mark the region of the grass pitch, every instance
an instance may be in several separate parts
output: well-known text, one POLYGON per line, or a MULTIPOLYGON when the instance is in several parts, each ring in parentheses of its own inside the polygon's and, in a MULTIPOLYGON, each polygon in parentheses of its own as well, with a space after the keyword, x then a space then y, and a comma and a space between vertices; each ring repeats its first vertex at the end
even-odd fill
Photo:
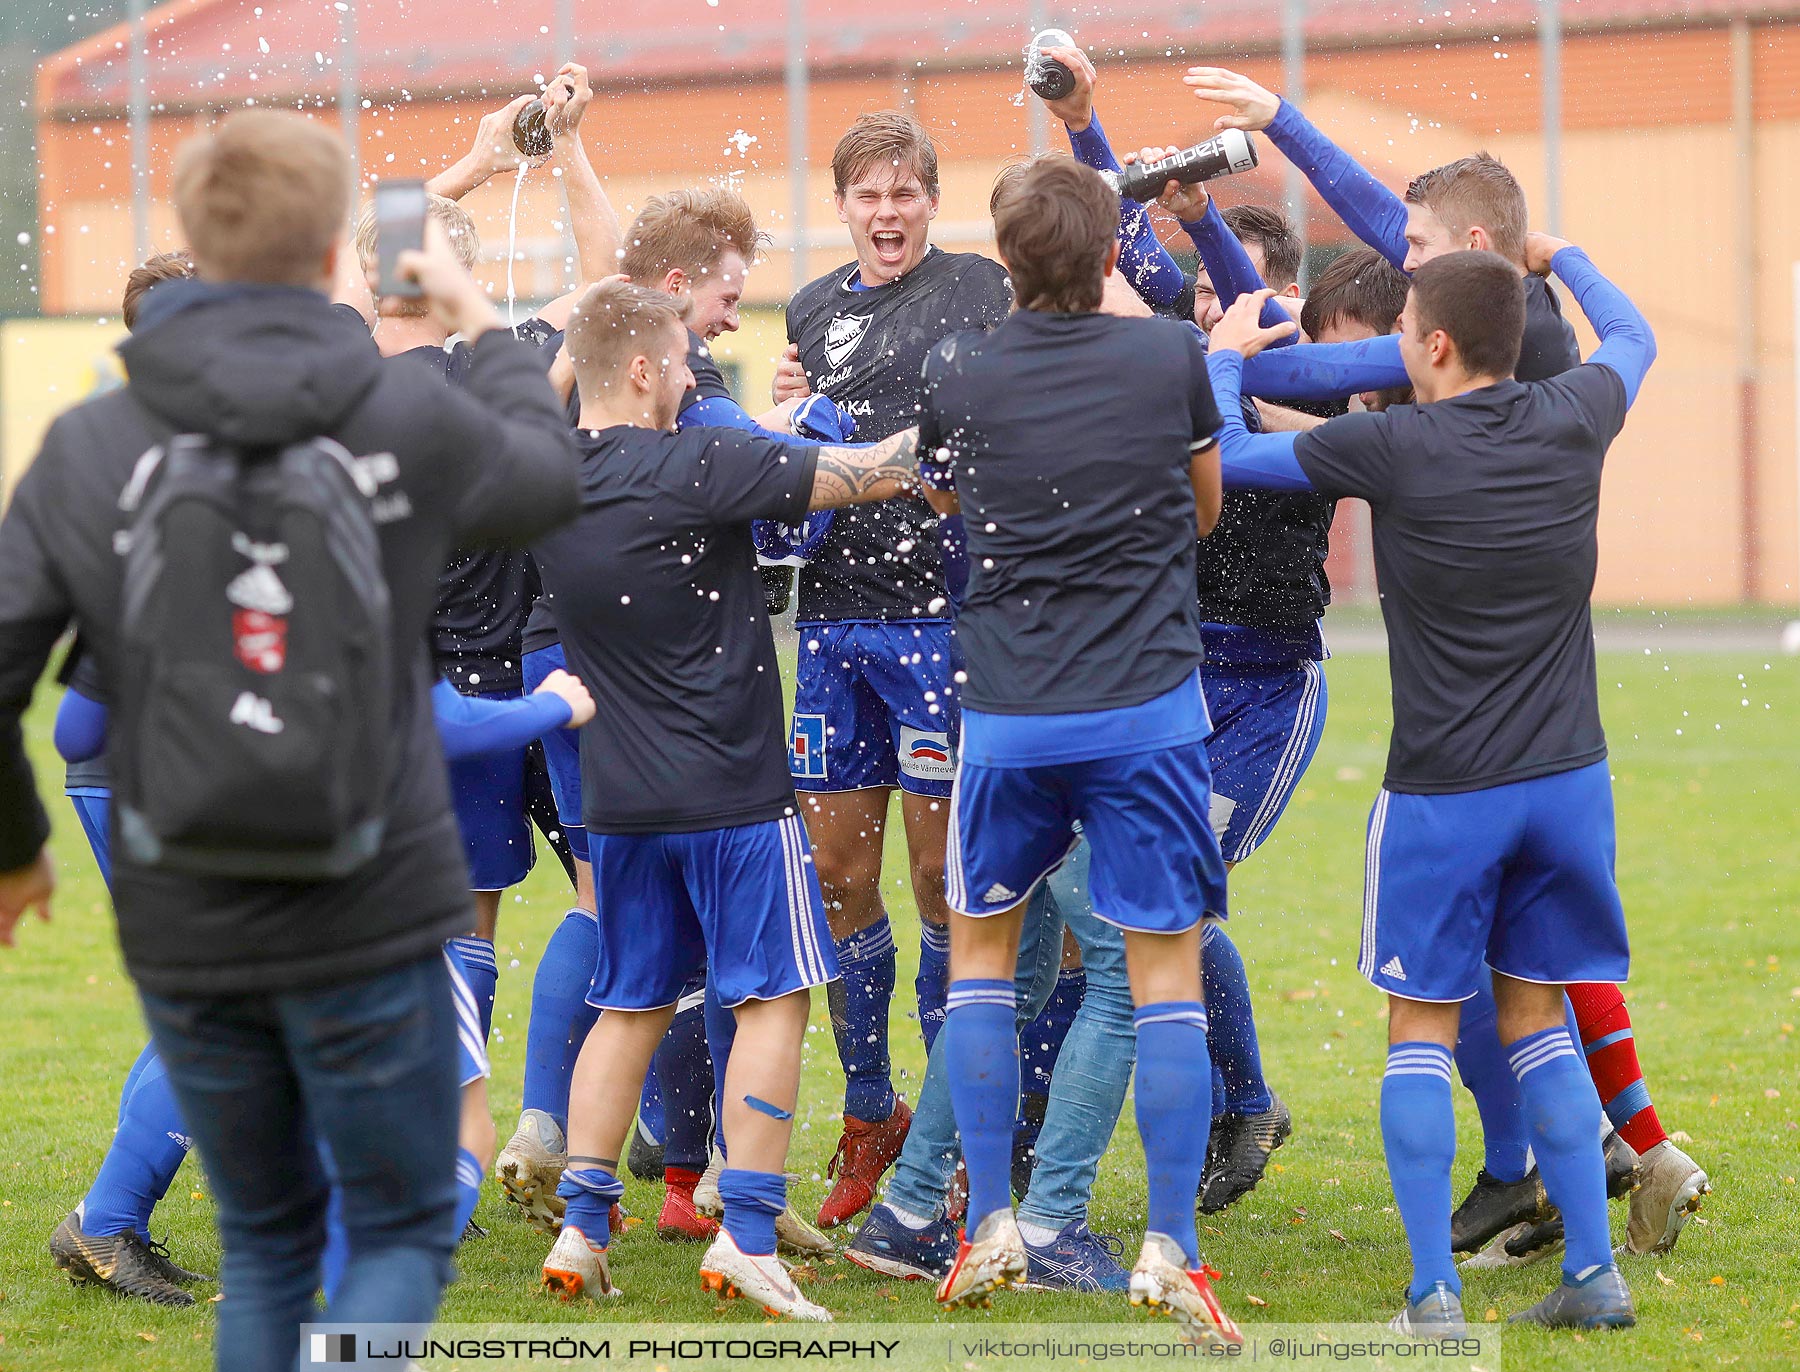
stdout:
MULTIPOLYGON (((1776 1367, 1800 1362, 1800 1080, 1794 1031, 1800 998, 1800 663, 1747 649, 1696 655, 1605 653, 1599 671, 1617 795, 1620 874, 1637 954, 1628 999, 1658 1113, 1712 1177, 1716 1190, 1671 1256, 1620 1259, 1639 1303, 1640 1327, 1611 1337, 1509 1332, 1503 1357, 1510 1369, 1776 1367)), ((1381 777, 1388 718, 1385 660, 1355 653, 1330 664, 1330 715, 1321 750, 1273 840, 1234 877, 1232 931, 1250 967, 1269 1079, 1293 1110, 1295 1134, 1256 1193, 1201 1231, 1225 1306, 1245 1324, 1384 1320, 1398 1305, 1408 1266, 1383 1163, 1376 1106, 1385 1048, 1380 999, 1356 974, 1364 819, 1381 777)), ((19 949, 0 953, 0 1095, 0 1370, 209 1367, 213 1307, 169 1312, 68 1285, 44 1249, 50 1230, 83 1194, 111 1134, 121 1080, 145 1036, 117 951, 107 896, 61 787, 49 740, 55 689, 44 690, 27 724, 52 816, 62 884, 52 927, 22 926, 19 949)), ((547 1244, 514 1217, 494 1188, 476 1214, 491 1235, 464 1247, 443 1315, 454 1321, 600 1320, 756 1323, 761 1314, 739 1302, 721 1306, 697 1289, 698 1247, 663 1245, 646 1224, 616 1241, 615 1276, 628 1294, 615 1302, 567 1307, 538 1295, 535 1279, 547 1244)), ((502 1141, 516 1118, 531 970, 568 894, 554 863, 543 863, 502 914, 492 1096, 502 1141)), ((816 1207, 836 1136, 841 1080, 819 998, 792 1159, 799 1203, 816 1207)), ((845 1320, 941 1320, 924 1285, 883 1280, 838 1260, 819 1263, 807 1289, 845 1320)), ((1129 1107, 1097 1184, 1092 1225, 1136 1245, 1144 1212, 1141 1156, 1129 1107)), ((157 1217, 179 1261, 216 1272, 218 1254, 205 1178, 190 1160, 157 1217)), ((895 835, 888 902, 903 937, 894 1049, 910 1095, 924 1064, 909 1010, 913 908, 895 835)), ((1016 1294, 960 1322, 1138 1319, 1119 1298, 1016 1294)), ((1533 1301, 1558 1278, 1554 1264, 1468 1277, 1464 1299, 1472 1320, 1501 1319, 1533 1301)), ((1458 1196, 1480 1166, 1474 1111, 1459 1088, 1458 1196)), ((661 1189, 630 1181, 628 1209, 653 1219, 661 1189)), ((1623 1203, 1612 1211, 1622 1241, 1623 1203)))

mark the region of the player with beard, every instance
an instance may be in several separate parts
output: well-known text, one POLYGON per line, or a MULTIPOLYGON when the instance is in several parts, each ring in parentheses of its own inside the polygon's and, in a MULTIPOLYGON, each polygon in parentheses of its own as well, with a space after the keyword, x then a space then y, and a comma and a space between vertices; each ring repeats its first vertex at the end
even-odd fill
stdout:
MULTIPOLYGON (((796 621, 800 638, 790 764, 813 846, 843 979, 831 987, 833 1025, 846 1078, 843 1132, 829 1171, 836 1181, 818 1216, 823 1228, 844 1224, 869 1205, 877 1182, 903 1146, 911 1111, 894 1090, 888 1050, 888 1021, 895 979, 894 941, 880 892, 883 839, 892 791, 898 788, 923 936, 917 985, 920 1018, 928 1043, 942 1017, 948 965, 944 871, 951 773, 947 744, 953 699, 949 614, 931 511, 921 500, 907 499, 839 513, 800 579, 796 621)), ((857 257, 798 291, 787 308, 789 357, 777 380, 777 399, 809 390, 827 393, 855 418, 859 438, 881 440, 915 423, 923 359, 937 341, 958 331, 992 328, 1008 314, 1012 300, 1003 269, 988 257, 943 252, 928 241, 939 203, 938 156, 926 129, 908 114, 888 111, 862 115, 837 143, 832 163, 839 218, 848 226, 857 257)))

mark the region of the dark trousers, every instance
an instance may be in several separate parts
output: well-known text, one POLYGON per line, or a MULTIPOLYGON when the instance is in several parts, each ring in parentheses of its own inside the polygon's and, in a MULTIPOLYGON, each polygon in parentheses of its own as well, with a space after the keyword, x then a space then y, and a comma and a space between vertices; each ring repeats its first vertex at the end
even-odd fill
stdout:
POLYGON ((313 1318, 328 1192, 316 1141, 329 1147, 343 1187, 351 1257, 329 1319, 427 1325, 452 1272, 459 1107, 456 1022, 444 957, 435 952, 418 961, 327 989, 253 996, 141 996, 153 1038, 216 1195, 223 1254, 215 1365, 231 1372, 292 1372, 299 1352, 299 1325, 313 1318))

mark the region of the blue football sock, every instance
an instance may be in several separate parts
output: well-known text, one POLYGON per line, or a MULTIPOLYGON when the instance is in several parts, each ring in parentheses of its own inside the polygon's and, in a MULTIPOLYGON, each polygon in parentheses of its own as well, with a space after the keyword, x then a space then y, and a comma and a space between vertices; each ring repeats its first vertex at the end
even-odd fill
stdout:
POLYGON ((714 1134, 713 1142, 723 1158, 727 1156, 722 1103, 725 1098, 725 1077, 737 1027, 735 1012, 719 1003, 709 979, 703 1003, 706 1040, 713 1067, 714 1134))
POLYGON ((466 979, 475 997, 480 1014, 483 1040, 487 1041, 490 1035, 498 973, 493 941, 470 936, 448 940, 448 944, 460 962, 466 979))
POLYGON ((1404 1042, 1390 1045, 1381 1092, 1380 1120, 1391 1184, 1409 1243, 1414 1268, 1408 1301, 1416 1301, 1439 1280, 1460 1295, 1461 1286, 1449 1243, 1452 1206, 1451 1171, 1455 1150, 1455 1127, 1450 1074, 1451 1054, 1449 1048, 1430 1042, 1404 1042))
POLYGON ((566 1200, 564 1223, 580 1230, 591 1245, 606 1247, 611 1238, 609 1214, 611 1205, 623 1197, 624 1185, 613 1173, 597 1167, 565 1168, 557 1193, 566 1200))
POLYGON ((724 1207, 723 1225, 742 1252, 755 1256, 773 1255, 775 1251, 775 1222, 787 1206, 786 1175, 727 1168, 719 1173, 719 1191, 724 1207))
POLYGON ((485 1168, 469 1149, 459 1147, 456 1172, 458 1196, 452 1242, 459 1242, 476 1209, 485 1175, 485 1168))
POLYGON ((1135 1089, 1136 1117, 1146 1157, 1148 1180, 1146 1231, 1168 1235, 1182 1250, 1191 1271, 1199 1266, 1195 1207, 1210 1131, 1210 1117, 1193 1107, 1209 1095, 1212 1068, 1207 1043, 1208 1010, 1198 1001, 1169 1001, 1140 1006, 1132 1016, 1137 1042, 1135 1089))
POLYGON ((1563 1024, 1516 1040, 1507 1047, 1511 1067, 1518 1080, 1537 1160, 1548 1195, 1563 1216, 1566 1245, 1562 1271, 1569 1280, 1580 1280, 1612 1264, 1604 1164, 1599 1133, 1602 1112, 1595 1087, 1576 1044, 1563 1024))
POLYGON ((845 1075, 844 1114, 870 1123, 888 1120, 896 1106, 888 1044, 888 1022, 896 979, 896 952, 890 923, 884 914, 875 924, 835 942, 842 980, 831 982, 828 993, 834 1035, 845 1075))
POLYGON ((1022 1092, 1047 1096, 1058 1058, 1085 993, 1086 973, 1081 967, 1060 971, 1054 991, 1039 1016, 1020 1032, 1020 1067, 1022 1092))
POLYGON ((1202 972, 1204 995, 1210 1028, 1207 1048, 1224 1084, 1225 1113, 1248 1116, 1272 1109, 1273 1101, 1263 1074, 1258 1037, 1244 962, 1234 944, 1218 921, 1208 921, 1203 932, 1202 972))
POLYGON ((596 969, 598 942, 596 917, 585 910, 570 909, 549 939, 534 975, 526 1042, 522 1107, 550 1114, 566 1134, 570 1087, 575 1061, 599 1013, 585 1001, 596 969))
POLYGON ((1479 994, 1463 1003, 1454 1061, 1464 1086, 1474 1097, 1482 1127, 1485 1171, 1502 1182, 1515 1182, 1525 1177, 1529 1164, 1529 1133, 1519 1088, 1498 1038, 1496 1008, 1490 985, 1484 976, 1479 994))
POLYGON ((1019 1095, 1019 1068, 1015 988, 1013 980, 960 979, 949 985, 944 1028, 946 1075, 968 1175, 967 1231, 973 1233, 983 1219, 995 1211, 1010 1208, 1011 1145, 1019 1095))
POLYGON ((928 1055, 943 1024, 949 977, 949 928, 922 921, 919 961, 915 985, 920 1030, 928 1055))
POLYGON ((700 1172, 706 1168, 713 1121, 712 1096, 714 1088, 712 1066, 708 1053, 703 1005, 697 1003, 678 1010, 654 1056, 651 1073, 661 1085, 663 1126, 664 1166, 700 1172))
POLYGON ((121 1089, 118 1111, 118 1123, 122 1124, 127 1103, 143 1068, 155 1057, 155 1047, 153 1042, 147 1042, 129 1070, 121 1089))
POLYGON ((82 1231, 99 1236, 127 1233, 148 1234, 150 1213, 166 1193, 190 1146, 161 1058, 152 1057, 139 1073, 103 1162, 82 1204, 82 1231))

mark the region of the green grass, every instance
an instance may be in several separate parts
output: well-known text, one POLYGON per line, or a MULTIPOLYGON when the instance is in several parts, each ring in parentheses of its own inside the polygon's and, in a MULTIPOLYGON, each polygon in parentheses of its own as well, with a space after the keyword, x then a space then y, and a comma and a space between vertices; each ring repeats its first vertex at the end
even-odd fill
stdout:
MULTIPOLYGON (((1800 1241, 1800 1085, 1793 1025, 1800 1017, 1800 663, 1745 653, 1681 656, 1605 655, 1599 672, 1616 776, 1621 876, 1637 957, 1629 998, 1658 1111, 1712 1175, 1717 1191, 1672 1256, 1624 1261, 1639 1302, 1640 1328, 1611 1338, 1508 1334, 1504 1354, 1509 1368, 1791 1366, 1800 1356, 1800 1289, 1794 1252, 1800 1241)), ((1405 1246, 1383 1165, 1375 1105, 1384 1054, 1380 999, 1356 975, 1363 821, 1381 774, 1387 723, 1385 663, 1357 654, 1331 664, 1331 716, 1322 748, 1273 842, 1236 876, 1233 931, 1249 962, 1270 1079, 1292 1107, 1297 1130, 1259 1191, 1202 1233, 1227 1306, 1244 1322, 1363 1321, 1391 1313, 1406 1270, 1405 1246)), ((0 1093, 0 1372, 32 1368, 192 1368, 208 1364, 212 1308, 166 1312, 71 1288, 50 1266, 43 1241, 83 1191, 110 1137, 120 1080, 144 1037, 117 953, 108 903, 51 761, 49 691, 28 722, 55 824, 62 883, 54 925, 23 927, 18 950, 0 953, 0 1093)), ((534 1283, 545 1245, 490 1191, 477 1215, 491 1236, 464 1248, 446 1319, 752 1322, 756 1312, 702 1298, 693 1276, 697 1249, 660 1244, 646 1225, 619 1240, 614 1264, 626 1299, 571 1309, 539 1298, 534 1283)), ((517 1105, 530 978, 536 957, 566 901, 560 874, 546 863, 503 912, 492 1097, 504 1140, 517 1105)), ((801 1205, 817 1205, 835 1136, 840 1075, 823 1019, 811 1037, 793 1162, 801 1205)), ((809 1289, 845 1319, 925 1321, 939 1319, 926 1290, 825 1261, 809 1289)), ((1094 1197, 1094 1227, 1135 1239, 1142 1221, 1141 1155, 1128 1109, 1094 1197)), ((212 1269, 218 1255, 204 1179, 191 1161, 159 1214, 178 1259, 212 1269)), ((1121 1302, 1019 1294, 966 1321, 1132 1319, 1121 1302)), ((1472 1276, 1465 1299, 1473 1317, 1518 1311, 1554 1281, 1553 1267, 1472 1276)), ((916 1032, 897 1014, 894 1047, 910 1093, 923 1064, 916 1032)), ((1473 1113, 1459 1090, 1463 1142, 1455 1181, 1460 1195, 1479 1162, 1473 1113)), ((631 1182, 626 1203, 638 1215, 654 1215, 658 1190, 631 1182)), ((909 892, 896 880, 888 902, 903 929, 914 920, 909 892)))

